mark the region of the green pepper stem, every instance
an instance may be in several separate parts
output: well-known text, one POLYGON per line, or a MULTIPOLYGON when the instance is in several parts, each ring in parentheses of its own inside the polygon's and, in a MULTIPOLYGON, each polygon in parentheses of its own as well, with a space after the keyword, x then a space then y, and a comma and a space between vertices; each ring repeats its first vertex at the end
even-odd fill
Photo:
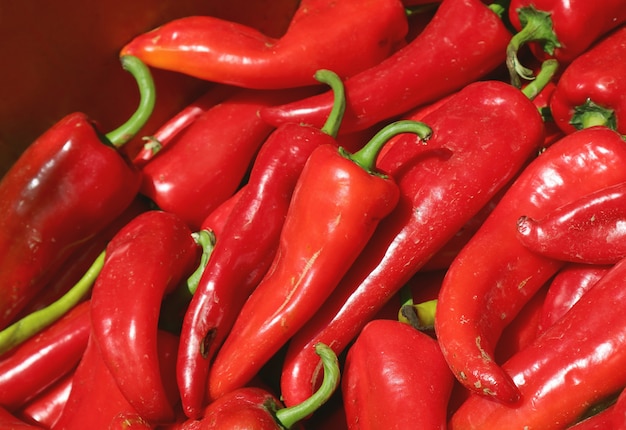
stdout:
POLYGON ((384 145, 393 137, 399 134, 406 133, 412 133, 417 134, 422 141, 426 141, 432 134, 432 130, 425 124, 421 122, 409 120, 399 120, 387 125, 380 130, 358 151, 351 155, 340 147, 340 151, 345 157, 350 159, 371 174, 376 174, 375 169, 376 160, 384 145))
POLYGON ((129 55, 125 55, 120 58, 122 66, 125 70, 132 74, 138 85, 140 96, 140 100, 138 108, 128 120, 118 128, 107 133, 106 137, 112 145, 119 148, 132 139, 141 129, 146 123, 152 114, 156 100, 156 94, 154 82, 148 66, 142 62, 139 58, 129 55))
POLYGON ((401 308, 398 314, 398 321, 408 324, 421 331, 430 330, 434 329, 434 325, 437 303, 437 299, 436 299, 414 304, 404 304, 401 308))
POLYGON ((337 137, 340 126, 342 122, 346 106, 345 91, 343 82, 339 76, 334 72, 322 68, 315 73, 315 79, 330 86, 334 95, 334 100, 332 109, 321 130, 325 133, 333 137, 337 137))
POLYGON ((329 400, 339 386, 340 378, 340 370, 337 357, 333 350, 325 344, 319 343, 315 345, 315 352, 321 358, 324 371, 324 376, 320 388, 310 397, 299 404, 290 407, 279 409, 275 412, 275 418, 285 429, 289 429, 297 423, 313 413, 329 400))
POLYGON ((105 253, 103 250, 90 267, 79 281, 59 299, 49 305, 26 316, 0 331, 0 355, 22 343, 52 324, 59 319, 80 302, 81 299, 87 294, 100 272, 104 264, 105 253))
POLYGON ((590 99, 587 99, 584 104, 575 107, 573 116, 569 123, 574 126, 578 130, 595 126, 605 126, 615 131, 617 127, 617 122, 614 110, 601 106, 595 103, 590 99))
POLYGON ((557 60, 553 59, 548 59, 543 62, 540 70, 534 80, 524 87, 521 91, 532 101, 545 87, 552 79, 556 73, 559 65, 557 60))
POLYGON ((521 46, 530 42, 536 42, 540 43, 544 51, 550 55, 553 55, 555 49, 561 45, 553 29, 553 23, 550 14, 546 12, 537 10, 534 6, 529 6, 518 9, 518 14, 522 29, 512 37, 507 47, 506 58, 506 63, 510 76, 511 84, 518 88, 522 87, 520 77, 526 80, 533 80, 533 72, 520 63, 518 57, 518 53, 521 46))
POLYGON ((200 263, 194 272, 187 278, 187 287, 189 292, 193 295, 196 290, 202 275, 211 255, 215 245, 215 234, 209 230, 201 230, 201 231, 193 233, 194 240, 202 249, 202 253, 200 263))

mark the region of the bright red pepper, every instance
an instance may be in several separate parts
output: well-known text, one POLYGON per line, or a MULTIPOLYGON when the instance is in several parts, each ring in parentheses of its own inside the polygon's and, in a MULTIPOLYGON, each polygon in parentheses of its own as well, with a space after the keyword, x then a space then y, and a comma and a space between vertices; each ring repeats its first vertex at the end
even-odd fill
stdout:
POLYGON ((3 284, 3 292, 0 298, 0 328, 4 328, 23 307, 42 290, 53 274, 76 248, 110 223, 133 201, 140 184, 139 172, 109 143, 120 145, 128 141, 143 125, 150 115, 154 104, 154 88, 148 68, 136 58, 122 58, 124 67, 136 77, 142 96, 140 107, 126 124, 104 136, 100 135, 92 122, 82 113, 69 114, 36 140, 22 155, 0 182, 0 254, 0 278, 3 284))
POLYGON ((35 424, 31 424, 27 423, 16 417, 4 408, 0 407, 0 428, 15 430, 41 430, 45 428, 40 426, 35 424))
POLYGON ((334 70, 342 79, 377 64, 391 53, 404 38, 409 28, 401 2, 397 0, 365 0, 356 5, 349 0, 328 1, 324 0, 304 0, 300 4, 285 34, 278 39, 266 36, 254 28, 209 16, 191 16, 171 21, 154 30, 138 36, 121 49, 121 55, 135 55, 151 66, 184 73, 201 79, 255 89, 277 89, 313 85, 317 83, 313 76, 318 69, 334 70), (364 26, 358 32, 355 25, 364 26))
POLYGON ((67 402, 71 388, 74 373, 74 369, 66 374, 52 385, 25 404, 15 414, 25 421, 31 423, 36 424, 48 429, 52 428, 60 417, 67 402))
POLYGON ((550 103, 550 107, 554 120, 563 132, 568 133, 581 128, 601 124, 616 130, 621 134, 626 134, 626 65, 626 26, 622 26, 572 61, 560 76, 550 103))
POLYGON ((365 326, 347 353, 342 380, 342 392, 347 421, 349 429, 416 428, 445 430, 447 421, 447 405, 455 379, 445 361, 436 340, 405 323, 391 320, 373 320, 365 326))
POLYGON ((190 417, 197 417, 205 405, 205 394, 210 364, 216 352, 228 335, 247 298, 267 272, 278 249, 281 232, 297 182, 307 161, 315 149, 324 145, 337 147, 335 139, 345 104, 342 84, 338 76, 331 72, 321 71, 316 74, 320 79, 334 86, 337 94, 337 107, 322 130, 297 124, 286 124, 275 130, 263 144, 257 156, 242 194, 237 200, 222 229, 183 320, 178 365, 178 380, 184 412, 190 417))
POLYGON ((513 85, 519 85, 519 77, 531 77, 533 72, 521 65, 517 57, 517 53, 522 45, 529 44, 534 55, 542 61, 548 58, 554 58, 562 64, 568 64, 584 52, 603 35, 626 21, 626 9, 622 0, 604 0, 600 6, 586 0, 511 0, 508 10, 511 23, 518 32, 512 39, 507 51, 507 63, 513 85))
POLYGON ((182 279, 191 274, 198 263, 200 249, 186 224, 174 214, 160 211, 150 211, 139 215, 116 234, 107 247, 104 264, 93 288, 91 299, 91 315, 93 336, 98 345, 104 361, 124 395, 140 415, 151 422, 165 422, 174 418, 173 406, 163 384, 157 351, 157 328, 161 303, 165 294, 172 291, 182 279))
POLYGON ((493 359, 496 343, 505 325, 511 321, 529 299, 563 266, 563 262, 541 256, 529 250, 517 238, 516 223, 521 214, 540 217, 557 207, 576 199, 582 194, 625 181, 626 175, 623 166, 626 161, 626 146, 618 134, 604 127, 594 127, 568 135, 552 145, 524 169, 486 221, 459 254, 449 269, 440 292, 436 324, 437 336, 447 361, 461 383, 474 392, 508 403, 519 400, 519 389, 511 378, 493 359))
POLYGON ((565 315, 528 346, 503 364, 503 369, 515 383, 521 394, 518 403, 504 404, 484 396, 474 395, 459 408, 450 421, 450 430, 503 428, 514 429, 562 429, 576 422, 590 407, 620 392, 626 384, 626 318, 622 309, 626 301, 626 258, 618 263, 579 300, 565 315))
POLYGON ((485 81, 470 85, 422 120, 434 130, 427 146, 416 146, 408 139, 402 138, 392 144, 391 148, 377 164, 378 168, 387 173, 398 182, 401 194, 400 202, 391 214, 381 222, 370 242, 321 309, 290 341, 281 378, 281 391, 288 406, 308 397, 317 384, 317 361, 308 349, 318 342, 329 344, 338 355, 356 336, 363 327, 406 282, 508 183, 543 143, 543 123, 534 104, 518 90, 503 82, 485 81))
POLYGON ((349 155, 332 144, 319 146, 312 152, 297 182, 281 233, 278 250, 269 270, 245 303, 228 336, 216 356, 209 375, 209 396, 214 399, 247 383, 261 368, 320 308, 369 240, 379 222, 393 210, 399 199, 398 187, 393 179, 377 172, 374 167, 379 150, 393 135, 400 133, 415 133, 419 137, 411 136, 413 145, 420 146, 419 140, 429 137, 430 129, 421 122, 408 121, 393 123, 384 128, 357 153, 349 155))
POLYGON ((580 197, 538 217, 524 215, 517 220, 517 237, 522 244, 532 251, 543 256, 564 261, 592 264, 613 264, 626 256, 626 233, 623 226, 626 221, 626 181, 604 188, 595 190, 585 195, 579 192, 580 197))
POLYGON ((259 148, 274 128, 258 118, 258 111, 262 107, 294 99, 299 94, 310 94, 310 91, 296 92, 291 91, 277 92, 269 92, 242 90, 203 113, 161 152, 142 168, 143 179, 140 192, 155 202, 160 209, 174 213, 183 218, 193 230, 198 230, 202 222, 212 210, 235 193, 242 181, 259 148))
MULTIPOLYGON (((345 80, 347 103, 341 133, 363 129, 427 103, 433 102, 484 76, 504 62, 506 46, 510 38, 510 34, 497 14, 479 0, 443 0, 435 15, 423 31, 409 44, 378 64, 345 80)), ((291 104, 263 109, 260 116, 275 126, 285 122, 301 122, 321 127, 332 107, 333 97, 329 91, 291 104)))

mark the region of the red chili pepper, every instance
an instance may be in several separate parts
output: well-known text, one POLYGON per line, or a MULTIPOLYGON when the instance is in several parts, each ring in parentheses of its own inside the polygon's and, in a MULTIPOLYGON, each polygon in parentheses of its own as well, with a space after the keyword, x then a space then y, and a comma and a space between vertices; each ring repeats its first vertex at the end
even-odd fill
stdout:
POLYGON ((505 325, 509 323, 539 288, 563 266, 562 262, 538 255, 527 248, 516 238, 516 222, 521 214, 540 217, 557 207, 572 201, 582 194, 625 181, 626 175, 623 166, 626 161, 626 146, 618 134, 604 127, 594 127, 568 135, 551 146, 529 165, 523 171, 482 226, 450 266, 440 292, 436 324, 437 336, 447 361, 461 383, 475 392, 506 403, 516 402, 519 398, 519 391, 514 381, 493 359, 495 345, 505 325))
POLYGON ((626 181, 604 188, 595 190, 588 194, 582 196, 538 217, 523 215, 517 220, 517 237, 524 246, 536 253, 543 256, 564 261, 592 264, 613 264, 626 256, 626 233, 623 226, 626 221, 626 181))
MULTIPOLYGON (((430 135, 430 129, 422 123, 411 121, 400 121, 386 126, 356 154, 350 154, 338 149, 334 144, 322 145, 312 152, 297 182, 281 233, 279 247, 271 267, 245 303, 228 336, 216 356, 209 375, 210 398, 215 399, 247 383, 260 369, 320 308, 369 240, 380 220, 388 215, 398 203, 398 188, 394 180, 375 171, 374 164, 380 148, 393 136, 399 133, 414 133, 424 140, 430 135)), ((412 143, 417 146, 418 138, 412 136, 412 143)))
MULTIPOLYGON (((563 132, 569 133, 577 129, 586 128, 593 125, 605 125, 617 131, 621 134, 626 134, 626 78, 626 26, 622 26, 579 56, 566 68, 559 79, 550 102, 550 107, 554 120, 563 132)), ((600 9, 604 9, 604 3, 600 9)))
POLYGON ((243 194, 247 194, 246 188, 248 188, 247 184, 244 184, 230 197, 213 210, 203 221, 199 230, 211 231, 216 236, 221 236, 231 214, 233 210, 237 205, 243 194))
POLYGON ((550 283, 542 309, 538 332, 541 333, 551 326, 563 316, 583 295, 587 291, 602 277, 603 277, 613 265, 601 265, 577 264, 573 263, 563 267, 550 283))
POLYGON ((365 326, 348 351, 342 381, 342 394, 349 429, 415 428, 434 429, 445 429, 447 421, 447 406, 454 382, 454 378, 443 357, 436 340, 405 323, 391 320, 373 320, 365 326))
POLYGON ((89 302, 83 302, 54 324, 30 339, 0 359, 0 405, 10 410, 14 410, 39 393, 74 368, 79 361, 85 349, 90 328, 89 317, 89 302))
POLYGON ((407 138, 392 142, 391 150, 376 165, 396 180, 400 188, 401 197, 398 205, 390 215, 382 221, 371 240, 325 304, 289 342, 281 379, 281 391, 288 406, 308 397, 317 384, 317 362, 308 349, 317 342, 328 343, 338 355, 352 341, 367 322, 372 319, 384 304, 400 290, 423 265, 493 198, 500 189, 507 185, 543 143, 543 123, 534 104, 518 90, 503 82, 485 81, 471 84, 422 120, 433 129, 433 135, 426 146, 415 146, 407 138))
POLYGON ((483 396, 475 395, 470 398, 459 408, 450 421, 450 430, 507 428, 516 429, 562 429, 574 423, 590 407, 621 391, 626 384, 626 317, 621 310, 626 302, 626 259, 619 262, 572 307, 569 312, 537 338, 535 342, 515 355, 503 365, 503 369, 517 385, 521 394, 519 401, 513 404, 504 404, 483 396))
POLYGON ((44 428, 34 424, 29 424, 21 420, 13 415, 8 411, 0 406, 0 428, 15 430, 40 430, 44 428))
POLYGON ((174 213, 183 218, 193 230, 198 230, 203 220, 220 204, 236 192, 259 148, 274 128, 259 118, 258 111, 262 107, 294 99, 299 94, 310 94, 310 90, 275 92, 267 92, 242 90, 202 114, 198 118, 161 152, 142 168, 143 180, 140 192, 153 200, 160 209, 174 213))
MULTIPOLYGON (((484 76, 504 62, 506 46, 510 39, 510 34, 497 14, 479 0, 444 0, 427 26, 413 41, 378 64, 345 80, 347 104, 341 132, 360 130, 410 110, 420 105, 433 102, 484 76)), ((332 107, 332 93, 325 93, 281 106, 261 109, 261 117, 275 126, 285 122, 299 122, 321 127, 332 107)))
POLYGON ((75 249, 115 219, 134 199, 140 184, 140 175, 113 146, 103 143, 107 141, 115 145, 121 145, 128 141, 150 116, 154 103, 154 87, 148 68, 134 57, 122 57, 122 64, 137 80, 142 97, 140 107, 126 124, 104 136, 100 135, 91 121, 82 113, 70 114, 58 122, 30 145, 0 182, 0 211, 3 215, 0 220, 0 277, 3 287, 0 303, 0 328, 4 328, 27 303, 40 292, 53 274, 75 249))
POLYGON ((623 422, 618 425, 614 424, 616 420, 615 415, 615 410, 614 406, 610 406, 605 409, 592 416, 582 420, 571 426, 567 427, 568 430, 618 430, 624 426, 623 422))
POLYGON ((199 248, 186 224, 178 217, 170 213, 159 211, 149 211, 138 216, 120 231, 107 246, 104 264, 93 288, 91 302, 91 316, 93 328, 93 336, 100 348, 103 360, 110 370, 121 391, 140 415, 151 422, 163 422, 173 419, 174 414, 171 402, 163 385, 157 351, 157 328, 161 303, 165 294, 172 291, 182 279, 190 274, 198 263, 199 248))
POLYGON ((199 416, 205 404, 205 394, 210 364, 216 352, 228 335, 248 296, 266 274, 278 249, 281 232, 295 188, 306 162, 316 148, 325 145, 337 147, 335 139, 345 104, 343 87, 339 77, 332 72, 318 71, 316 77, 334 87, 336 93, 337 105, 323 130, 297 124, 286 124, 275 130, 263 145, 256 158, 243 192, 228 217, 201 277, 183 320, 178 365, 178 381, 185 414, 193 418, 199 416))
POLYGON ((404 38, 409 28, 401 2, 394 0, 371 0, 361 1, 358 6, 348 0, 329 2, 325 0, 304 0, 300 4, 285 34, 278 39, 269 37, 250 27, 209 16, 192 16, 173 20, 154 30, 138 36, 121 49, 121 55, 135 55, 151 66, 179 72, 202 79, 249 88, 264 89, 290 88, 317 84, 313 77, 317 69, 330 69, 343 78, 377 64, 391 53, 404 38), (363 26, 362 31, 355 31, 355 25, 363 26))
POLYGON ((509 5, 509 18, 518 33, 514 35, 507 49, 507 63, 513 85, 520 86, 520 77, 528 79, 532 77, 532 71, 520 64, 517 54, 521 46, 529 44, 534 55, 542 61, 548 58, 554 58, 562 64, 568 64, 584 52, 603 35, 626 21, 626 9, 622 0, 604 0, 600 6, 585 0, 512 0, 509 5))
POLYGON ((302 428, 300 422, 311 415, 329 400, 340 384, 340 370, 336 355, 325 345, 320 344, 315 347, 315 352, 321 360, 324 370, 324 381, 319 390, 301 404, 286 409, 282 404, 273 394, 266 390, 252 386, 240 388, 229 392, 209 404, 204 410, 200 420, 188 420, 180 425, 174 426, 172 430, 190 430, 201 429, 205 430, 236 429, 274 430, 297 429, 302 428))
POLYGON ((62 413, 70 393, 74 373, 74 369, 41 393, 29 401, 15 413, 17 416, 26 422, 38 425, 48 429, 52 428, 60 417, 62 413))

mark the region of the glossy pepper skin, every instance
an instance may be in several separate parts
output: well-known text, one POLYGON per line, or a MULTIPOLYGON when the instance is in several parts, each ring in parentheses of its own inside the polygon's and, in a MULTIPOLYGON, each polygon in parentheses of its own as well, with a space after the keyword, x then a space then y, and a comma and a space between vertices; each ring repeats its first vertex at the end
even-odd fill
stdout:
POLYGON ((61 378, 43 392, 39 394, 24 405, 15 414, 27 422, 39 425, 45 428, 52 428, 62 414, 64 408, 70 393, 74 372, 72 371, 61 378))
POLYGON ((150 211, 137 216, 116 235, 107 246, 104 264, 93 288, 91 299, 91 315, 93 336, 99 347, 103 360, 124 395, 142 417, 154 423, 165 422, 174 418, 173 406, 166 392, 160 371, 157 350, 157 327, 161 302, 164 295, 173 290, 181 280, 190 275, 198 263, 200 249, 186 224, 178 217, 173 214, 161 211, 150 211))
POLYGON ((313 76, 318 69, 334 70, 342 79, 377 64, 391 53, 402 42, 409 28, 402 4, 397 0, 363 0, 357 7, 349 0, 330 2, 323 0, 304 0, 300 4, 285 34, 278 39, 269 37, 250 27, 209 16, 192 16, 173 20, 152 31, 138 36, 121 49, 121 54, 135 55, 151 66, 184 73, 201 79, 248 88, 261 89, 278 89, 313 85, 317 83, 313 76), (355 30, 355 23, 364 28, 359 31, 355 30))
POLYGON ((514 429, 562 429, 573 423, 590 407, 621 391, 626 384, 625 360, 626 321, 621 310, 626 302, 626 260, 621 260, 558 321, 544 332, 536 341, 503 364, 503 368, 515 382, 522 394, 518 403, 506 405, 481 396, 472 396, 459 408, 450 421, 450 430, 503 428, 514 429))
POLYGON ((584 52, 603 35, 626 21, 626 9, 622 0, 609 0, 603 1, 600 7, 588 1, 582 0, 512 0, 508 8, 509 18, 512 25, 518 32, 512 39, 511 44, 508 48, 507 61, 513 80, 519 74, 523 77, 529 70, 521 71, 516 67, 517 59, 517 52, 520 46, 529 44, 532 51, 537 58, 542 61, 548 58, 554 58, 563 65, 568 64, 584 52))
POLYGON ((89 302, 83 302, 72 310, 53 325, 28 340, 0 358, 0 405, 13 411, 18 408, 51 385, 57 380, 73 370, 80 360, 86 346, 90 329, 89 308, 89 302))
POLYGON ((418 122, 393 123, 383 129, 356 154, 347 154, 332 144, 321 145, 311 153, 296 184, 281 232, 277 252, 269 270, 246 301, 230 332, 216 356, 209 375, 209 395, 212 400, 246 384, 261 368, 319 309, 369 240, 378 223, 394 209, 399 199, 398 187, 392 178, 380 174, 373 168, 378 151, 394 134, 408 132, 418 134, 413 136, 413 145, 421 145, 419 137, 426 138, 431 133, 429 128, 418 122))
MULTIPOLYGON (((403 113, 420 105, 433 102, 442 97, 459 89, 485 75, 504 62, 506 47, 511 37, 498 15, 478 0, 444 0, 439 6, 437 12, 423 31, 407 45, 376 65, 345 80, 347 103, 341 133, 364 129, 379 122, 403 113)), ((261 110, 261 116, 268 122, 275 125, 290 121, 301 122, 321 127, 332 106, 333 96, 328 92, 282 106, 261 110)))
POLYGON ((309 350, 317 341, 330 345, 337 354, 344 350, 364 326, 411 278, 434 255, 508 183, 543 143, 544 127, 541 118, 532 102, 518 90, 503 82, 486 81, 469 85, 435 111, 419 119, 433 128, 433 134, 426 146, 416 146, 407 138, 398 138, 376 166, 395 179, 400 189, 400 201, 392 213, 380 223, 370 242, 323 306, 290 341, 281 378, 281 391, 288 406, 308 397, 317 384, 318 362, 309 350))
POLYGON ((500 201, 498 205, 450 266, 440 292, 435 327, 444 356, 460 382, 474 392, 505 403, 512 403, 519 400, 520 392, 514 381, 493 359, 495 345, 505 325, 510 322, 536 291, 563 266, 563 262, 539 255, 526 248, 517 238, 516 220, 523 214, 538 217, 589 192, 622 182, 626 176, 623 166, 626 161, 626 147, 619 134, 603 127, 593 127, 568 135, 552 145, 525 168, 500 201))
POLYGON ((198 230, 203 220, 221 203, 235 193, 256 153, 273 128, 258 117, 258 110, 262 107, 288 100, 292 100, 295 96, 293 92, 268 92, 241 90, 235 94, 204 112, 197 118, 156 156, 142 168, 142 182, 140 192, 151 199, 160 209, 177 214, 194 230, 198 230))
POLYGON ((559 207, 539 218, 521 216, 517 223, 517 238, 525 247, 543 256, 564 261, 591 264, 614 264, 626 256, 626 233, 623 225, 626 218, 626 182, 594 191, 559 207))
POLYGON ((348 429, 395 429, 416 428, 445 430, 447 422, 447 404, 453 387, 454 377, 450 371, 435 339, 407 324, 392 320, 373 320, 365 326, 348 351, 342 381, 342 393, 348 429))
POLYGON ((27 423, 12 414, 4 408, 0 407, 0 427, 13 430, 42 430, 45 428, 38 425, 34 424, 27 423))
POLYGON ((564 70, 558 81, 550 103, 551 112, 555 122, 561 130, 566 133, 592 125, 603 124, 617 131, 621 134, 626 134, 626 74, 626 26, 621 26, 575 59, 564 70))

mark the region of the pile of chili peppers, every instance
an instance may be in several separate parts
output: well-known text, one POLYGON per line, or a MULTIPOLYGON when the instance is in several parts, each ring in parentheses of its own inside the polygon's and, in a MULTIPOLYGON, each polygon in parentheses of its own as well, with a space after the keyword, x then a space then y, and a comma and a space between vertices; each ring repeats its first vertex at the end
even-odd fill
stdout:
POLYGON ((0 181, 0 428, 23 429, 405 429, 622 429, 626 420, 626 71, 626 9, 622 0, 606 0, 601 6, 584 0, 514 0, 490 4, 479 0, 362 0, 301 0, 284 35, 274 39, 251 27, 208 16, 181 17, 136 37, 118 49, 122 66, 136 82, 140 97, 136 112, 117 129, 105 132, 83 112, 69 113, 30 145, 0 181), (156 130, 145 130, 160 90, 152 79, 152 69, 165 69, 214 84, 156 130))

